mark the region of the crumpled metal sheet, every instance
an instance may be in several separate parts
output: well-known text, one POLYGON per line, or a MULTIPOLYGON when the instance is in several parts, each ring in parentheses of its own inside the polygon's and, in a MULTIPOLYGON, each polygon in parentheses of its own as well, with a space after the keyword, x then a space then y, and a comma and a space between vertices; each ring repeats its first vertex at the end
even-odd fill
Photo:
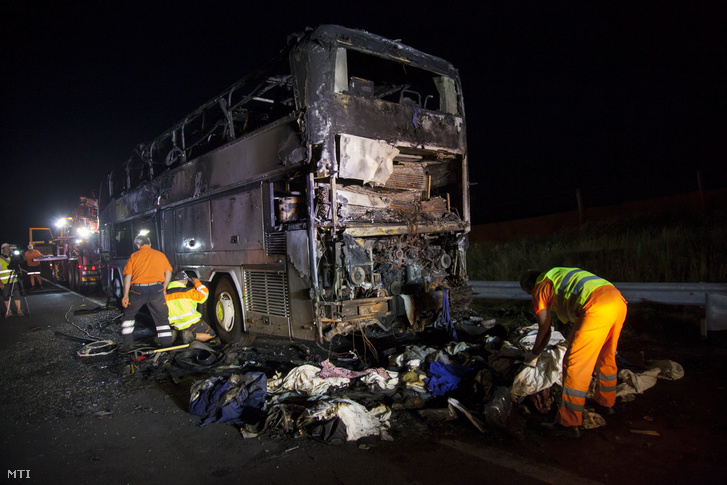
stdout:
POLYGON ((399 153, 398 149, 385 142, 346 134, 341 134, 340 142, 339 177, 361 180, 365 183, 371 183, 375 185, 384 185, 393 172, 393 160, 399 153))

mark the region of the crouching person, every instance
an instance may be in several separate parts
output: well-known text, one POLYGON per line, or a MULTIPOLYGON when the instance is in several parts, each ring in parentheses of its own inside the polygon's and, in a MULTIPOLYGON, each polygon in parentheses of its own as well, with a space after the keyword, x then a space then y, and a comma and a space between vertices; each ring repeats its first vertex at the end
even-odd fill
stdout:
POLYGON ((197 309, 197 305, 205 302, 210 294, 208 289, 198 278, 190 278, 183 270, 174 276, 167 288, 166 298, 169 314, 169 323, 176 331, 181 332, 183 344, 197 340, 205 342, 215 339, 216 335, 209 325, 202 320, 202 315, 197 309), (190 279, 193 284, 193 289, 187 286, 190 279))

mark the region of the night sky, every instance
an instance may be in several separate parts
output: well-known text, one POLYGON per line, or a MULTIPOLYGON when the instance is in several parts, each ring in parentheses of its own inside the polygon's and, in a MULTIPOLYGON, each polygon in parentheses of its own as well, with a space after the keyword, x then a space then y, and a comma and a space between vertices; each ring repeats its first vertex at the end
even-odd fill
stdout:
POLYGON ((328 23, 363 29, 446 59, 459 69, 463 84, 470 157, 474 224, 574 208, 574 190, 580 187, 589 206, 697 190, 696 173, 701 171, 705 189, 727 187, 725 164, 726 8, 721 2, 660 2, 595 6, 506 2, 467 6, 462 2, 252 2, 248 1, 166 2, 41 2, 14 0, 0 4, 2 63, 2 104, 0 156, 3 196, 0 239, 25 246, 30 226, 48 226, 58 217, 68 215, 78 197, 89 195, 111 169, 124 163, 137 145, 152 139, 284 48, 288 34, 328 23))

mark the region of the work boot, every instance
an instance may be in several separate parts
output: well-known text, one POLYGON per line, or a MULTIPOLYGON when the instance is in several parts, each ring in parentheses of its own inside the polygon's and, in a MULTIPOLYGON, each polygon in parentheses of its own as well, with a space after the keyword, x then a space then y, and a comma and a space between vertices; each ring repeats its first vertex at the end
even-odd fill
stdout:
POLYGON ((160 349, 161 348, 165 348, 172 347, 174 343, 173 339, 170 337, 166 337, 158 339, 160 349))
POLYGON ((132 353, 134 349, 133 345, 123 344, 118 347, 118 353, 123 354, 127 354, 132 353))
POLYGON ((593 403, 594 411, 602 416, 611 416, 615 415, 615 408, 613 407, 608 407, 601 405, 597 403, 593 403))
POLYGON ((123 343, 119 346, 118 351, 118 353, 123 354, 128 354, 134 351, 134 340, 130 338, 124 338, 123 343))
POLYGON ((541 427, 545 430, 548 435, 555 437, 580 438, 581 436, 580 427, 576 426, 564 426, 560 424, 555 422, 552 423, 546 422, 540 423, 541 427))
POLYGON ((196 338, 195 334, 191 331, 189 330, 185 330, 181 332, 182 338, 182 343, 186 344, 189 343, 193 342, 196 338))

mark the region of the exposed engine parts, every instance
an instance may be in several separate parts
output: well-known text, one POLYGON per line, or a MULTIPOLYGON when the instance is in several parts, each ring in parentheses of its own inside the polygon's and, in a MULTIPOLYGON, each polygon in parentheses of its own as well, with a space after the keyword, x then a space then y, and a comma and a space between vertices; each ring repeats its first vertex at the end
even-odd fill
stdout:
POLYGON ((356 238, 344 233, 343 238, 329 246, 323 254, 321 265, 323 300, 320 305, 325 317, 335 322, 327 334, 328 338, 338 333, 346 333, 351 326, 372 327, 373 332, 401 332, 411 329, 419 329, 435 320, 442 308, 442 291, 451 291, 459 281, 457 274, 451 271, 453 263, 459 259, 460 240, 449 234, 404 235, 381 238, 356 238), (364 312, 358 311, 355 315, 332 312, 334 305, 328 302, 353 301, 357 299, 372 299, 376 301, 364 312), (357 323, 343 323, 346 316, 357 323))

